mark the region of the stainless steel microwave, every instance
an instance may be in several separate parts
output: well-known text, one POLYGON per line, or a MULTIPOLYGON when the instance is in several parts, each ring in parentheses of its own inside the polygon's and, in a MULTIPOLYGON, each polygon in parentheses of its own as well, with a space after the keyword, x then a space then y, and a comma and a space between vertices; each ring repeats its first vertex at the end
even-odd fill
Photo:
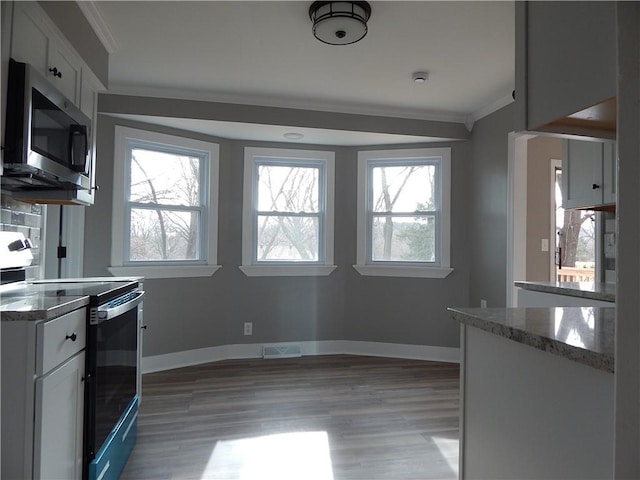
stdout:
POLYGON ((61 191, 90 191, 92 185, 91 120, 32 66, 11 59, 9 63, 5 131, 5 142, 3 154, 2 188, 16 192, 28 192, 27 196, 49 198, 55 198, 47 193, 61 191))

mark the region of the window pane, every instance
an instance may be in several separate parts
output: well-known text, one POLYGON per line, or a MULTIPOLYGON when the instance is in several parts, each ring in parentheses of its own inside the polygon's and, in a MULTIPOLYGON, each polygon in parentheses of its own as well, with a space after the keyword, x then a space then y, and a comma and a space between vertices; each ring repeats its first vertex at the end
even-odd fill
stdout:
POLYGON ((200 213, 193 212, 147 209, 131 209, 130 236, 130 261, 177 260, 199 260, 199 244, 198 246, 200 213))
POLYGON ((200 206, 200 177, 201 159, 197 157, 176 154, 137 148, 132 148, 131 153, 131 166, 130 201, 136 202, 169 205, 200 206))
POLYGON ((377 216, 373 217, 372 234, 372 260, 377 261, 394 261, 435 262, 435 215, 416 217, 401 217, 377 216))
POLYGON ((319 217, 285 216, 258 216, 257 255, 257 260, 268 261, 318 261, 319 243, 319 217))
POLYGON ((266 165, 259 165, 258 170, 259 179, 258 194, 258 210, 262 212, 270 211, 285 212, 300 212, 315 213, 319 211, 319 189, 318 185, 319 175, 319 168, 309 167, 297 167, 266 165))
POLYGON ((374 212, 399 212, 432 211, 436 210, 435 197, 435 183, 436 165, 404 165, 397 166, 373 167, 372 172, 372 208, 374 212))

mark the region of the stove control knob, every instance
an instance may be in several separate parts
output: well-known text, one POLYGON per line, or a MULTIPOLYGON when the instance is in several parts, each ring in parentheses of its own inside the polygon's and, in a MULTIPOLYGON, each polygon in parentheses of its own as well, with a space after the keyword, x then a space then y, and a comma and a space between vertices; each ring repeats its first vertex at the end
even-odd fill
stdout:
POLYGON ((32 244, 29 240, 25 240, 19 239, 8 244, 7 247, 9 251, 21 251, 23 250, 32 248, 32 244))

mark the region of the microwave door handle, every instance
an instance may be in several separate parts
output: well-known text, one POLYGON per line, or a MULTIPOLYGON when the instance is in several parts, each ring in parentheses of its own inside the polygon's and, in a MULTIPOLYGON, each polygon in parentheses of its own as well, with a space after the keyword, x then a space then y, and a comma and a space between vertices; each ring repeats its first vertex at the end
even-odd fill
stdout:
POLYGON ((142 302, 145 292, 143 291, 138 291, 136 296, 127 302, 123 304, 110 308, 106 307, 98 307, 96 318, 92 318, 91 324, 98 324, 124 314, 129 311, 137 307, 142 302))
POLYGON ((87 173, 86 171, 86 167, 88 151, 88 140, 87 127, 82 125, 71 125, 69 131, 70 157, 72 167, 75 171, 87 173), (76 151, 81 148, 80 152, 76 151), (77 142, 79 138, 80 143, 77 142))

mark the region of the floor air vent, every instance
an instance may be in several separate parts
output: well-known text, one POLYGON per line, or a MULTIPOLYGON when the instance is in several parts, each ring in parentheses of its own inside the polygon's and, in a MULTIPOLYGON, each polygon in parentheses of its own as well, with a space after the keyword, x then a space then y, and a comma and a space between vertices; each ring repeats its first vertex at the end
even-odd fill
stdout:
POLYGON ((296 345, 288 345, 284 346, 263 346, 263 359, 280 358, 285 358, 302 357, 301 353, 300 346, 296 345))

